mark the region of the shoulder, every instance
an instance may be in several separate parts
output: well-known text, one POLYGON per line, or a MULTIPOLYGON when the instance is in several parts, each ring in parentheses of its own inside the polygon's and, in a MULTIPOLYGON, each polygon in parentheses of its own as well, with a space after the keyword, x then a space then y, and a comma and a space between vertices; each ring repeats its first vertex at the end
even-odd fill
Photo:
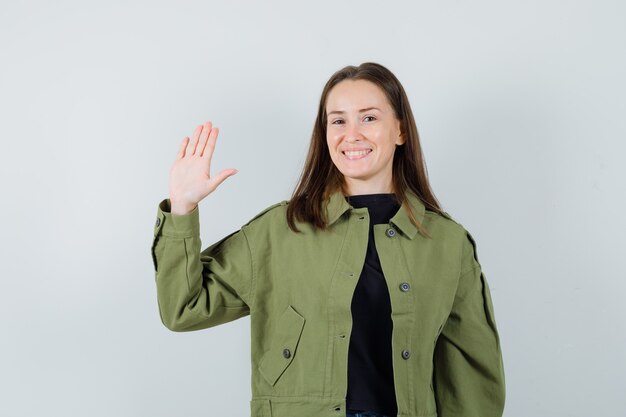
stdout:
POLYGON ((465 233, 465 229, 464 225, 454 218, 448 213, 444 211, 438 212, 426 209, 424 217, 424 223, 427 229, 429 230, 433 229, 433 232, 438 234, 443 237, 444 236, 455 238, 459 238, 465 233))
POLYGON ((245 223, 244 226, 251 226, 269 221, 275 220, 279 214, 284 216, 284 212, 288 203, 288 200, 282 200, 282 201, 272 204, 264 208, 245 223))
POLYGON ((468 256, 470 253, 474 253, 474 257, 477 258, 476 249, 477 244, 474 238, 466 226, 447 212, 443 211, 441 213, 427 210, 425 212, 425 219, 428 227, 435 229, 440 237, 443 236, 453 240, 459 245, 462 253, 462 257, 468 256))

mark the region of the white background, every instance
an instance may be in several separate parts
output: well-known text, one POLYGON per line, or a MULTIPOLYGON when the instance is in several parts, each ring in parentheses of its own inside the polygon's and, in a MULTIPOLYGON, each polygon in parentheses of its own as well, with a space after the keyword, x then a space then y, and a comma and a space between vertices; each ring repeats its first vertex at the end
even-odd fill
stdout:
POLYGON ((157 205, 168 193, 169 169, 183 137, 191 135, 198 124, 211 119, 220 130, 212 170, 240 169, 200 204, 203 247, 234 231, 266 206, 290 197, 302 168, 321 91, 326 80, 341 67, 374 60, 388 67, 402 81, 413 107, 433 188, 445 210, 472 232, 484 273, 490 284, 503 350, 507 388, 506 417, 623 416, 623 388, 626 383, 625 273, 626 85, 626 6, 621 1, 490 1, 388 2, 373 1, 153 2, 3 2, 0 6, 0 167, 1 171, 0 354, 0 416, 249 416, 250 382, 249 316, 202 332, 171 333, 160 323, 150 250, 157 205))

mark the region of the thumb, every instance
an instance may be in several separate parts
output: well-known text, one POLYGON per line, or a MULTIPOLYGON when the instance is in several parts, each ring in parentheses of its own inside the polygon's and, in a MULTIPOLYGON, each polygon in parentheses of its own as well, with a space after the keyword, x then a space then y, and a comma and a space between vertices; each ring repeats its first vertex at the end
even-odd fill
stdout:
POLYGON ((237 173, 239 171, 235 169, 226 169, 221 171, 216 175, 215 175, 209 179, 209 185, 211 189, 211 191, 215 190, 225 179, 237 173))

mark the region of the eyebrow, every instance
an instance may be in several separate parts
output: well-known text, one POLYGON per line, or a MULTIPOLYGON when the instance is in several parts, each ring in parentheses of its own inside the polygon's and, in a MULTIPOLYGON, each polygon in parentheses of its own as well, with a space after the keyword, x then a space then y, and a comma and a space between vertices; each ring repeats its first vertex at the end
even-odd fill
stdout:
MULTIPOLYGON (((359 110, 359 112, 363 112, 371 110, 377 110, 382 112, 379 108, 375 107, 369 107, 367 108, 366 108, 359 110)), ((332 111, 328 113, 327 116, 329 116, 334 113, 341 114, 346 113, 343 111, 332 111)))

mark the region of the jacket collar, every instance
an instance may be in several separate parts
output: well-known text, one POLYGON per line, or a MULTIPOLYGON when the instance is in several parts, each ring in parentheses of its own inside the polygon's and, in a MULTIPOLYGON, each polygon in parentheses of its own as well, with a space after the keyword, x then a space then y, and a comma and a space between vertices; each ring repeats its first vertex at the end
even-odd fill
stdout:
MULTIPOLYGON (((326 216, 329 226, 335 223, 346 211, 354 209, 348 202, 340 189, 332 193, 326 206, 326 216)), ((418 230, 416 226, 412 224, 404 208, 400 207, 398 211, 390 220, 402 233, 410 239, 414 238, 418 230)), ((418 196, 410 190, 406 189, 407 197, 416 218, 421 225, 425 212, 425 206, 418 196)))

